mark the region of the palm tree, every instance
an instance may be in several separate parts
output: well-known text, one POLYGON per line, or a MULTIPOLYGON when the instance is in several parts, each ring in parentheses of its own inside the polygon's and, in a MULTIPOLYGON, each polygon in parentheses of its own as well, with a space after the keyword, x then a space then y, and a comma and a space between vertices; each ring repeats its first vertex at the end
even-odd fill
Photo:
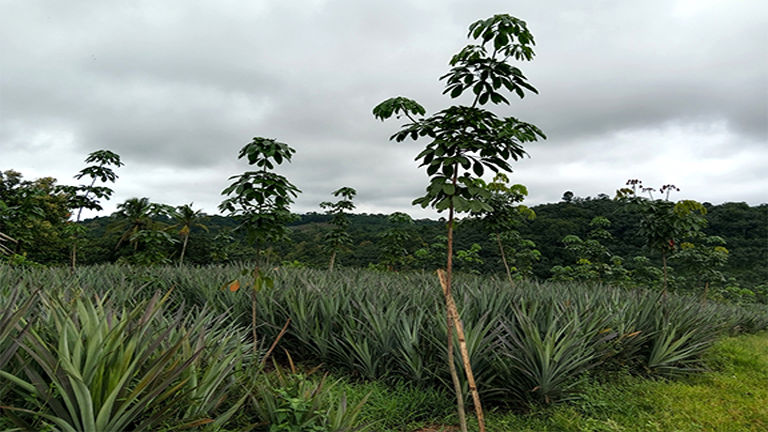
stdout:
POLYGON ((201 222, 208 217, 200 210, 195 211, 192 208, 193 203, 179 206, 172 212, 172 216, 176 219, 177 223, 170 228, 180 228, 178 233, 183 239, 182 249, 179 261, 180 266, 183 262, 183 260, 187 246, 190 233, 192 227, 198 227, 208 232, 208 227, 201 222))
POLYGON ((169 211, 167 206, 161 204, 151 203, 148 198, 132 198, 117 206, 118 211, 111 215, 120 219, 113 229, 124 230, 116 246, 116 250, 124 242, 128 240, 133 246, 135 252, 138 248, 138 234, 142 231, 156 229, 159 224, 153 220, 153 217, 166 216, 169 211))

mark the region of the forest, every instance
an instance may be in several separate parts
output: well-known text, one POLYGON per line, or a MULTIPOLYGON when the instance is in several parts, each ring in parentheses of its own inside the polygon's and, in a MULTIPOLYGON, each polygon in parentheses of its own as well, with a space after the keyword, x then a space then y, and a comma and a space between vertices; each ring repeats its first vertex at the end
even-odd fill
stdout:
MULTIPOLYGON (((328 268, 332 251, 328 247, 327 235, 335 230, 334 209, 292 216, 285 241, 271 243, 260 250, 250 242, 234 217, 204 214, 188 205, 174 207, 140 198, 125 201, 113 215, 74 222, 72 200, 53 178, 25 180, 21 174, 9 169, 0 175, 0 232, 17 241, 5 241, 3 260, 13 265, 71 266, 73 245, 77 244, 77 265, 124 263, 144 265, 182 264, 200 266, 255 261, 258 255, 273 266, 328 268)), ((532 206, 525 215, 518 212, 502 235, 502 245, 514 279, 591 281, 659 289, 663 283, 661 254, 648 248, 640 232, 641 213, 606 194, 582 198, 566 190, 561 202, 532 206)), ((768 205, 750 206, 745 203, 703 204, 705 224, 692 238, 682 238, 669 256, 669 290, 702 294, 708 283, 710 298, 746 302, 768 303, 768 205)), ((372 269, 378 271, 431 271, 445 266, 445 220, 413 219, 404 214, 359 214, 340 211, 348 221, 347 240, 338 250, 335 266, 372 269)), ((460 220, 455 233, 457 271, 473 274, 506 274, 495 233, 483 224, 482 218, 469 216, 460 220)))

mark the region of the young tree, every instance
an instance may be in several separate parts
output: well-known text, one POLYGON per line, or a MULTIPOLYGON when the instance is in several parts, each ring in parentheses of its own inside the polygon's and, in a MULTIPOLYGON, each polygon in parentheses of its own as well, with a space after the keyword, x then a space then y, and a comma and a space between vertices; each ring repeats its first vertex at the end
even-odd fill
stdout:
POLYGON ((507 259, 502 241, 502 235, 511 232, 524 219, 533 220, 536 216, 535 212, 526 206, 518 203, 523 201, 528 194, 528 189, 524 185, 516 184, 508 187, 509 179, 505 174, 498 173, 491 183, 486 184, 481 179, 477 183, 490 192, 489 197, 486 202, 493 210, 482 213, 479 219, 482 226, 494 236, 510 283, 513 283, 512 273, 507 259))
POLYGON ((413 219, 407 214, 400 212, 395 212, 387 217, 387 222, 392 226, 380 234, 380 240, 378 245, 380 249, 380 261, 390 271, 394 271, 407 267, 409 262, 415 258, 410 256, 406 247, 406 243, 410 241, 412 236, 410 231, 414 224, 413 219))
POLYGON ((254 272, 254 283, 251 291, 252 307, 252 330, 254 353, 257 348, 256 317, 256 296, 263 286, 271 286, 273 282, 259 269, 259 251, 266 243, 288 240, 289 229, 285 226, 296 218, 290 211, 290 206, 301 191, 286 179, 288 178, 270 171, 285 161, 290 162, 295 150, 284 143, 261 137, 254 137, 252 141, 244 146, 239 152, 238 159, 246 158, 250 165, 255 165, 259 170, 246 172, 240 175, 230 177, 234 182, 222 191, 222 195, 230 196, 219 205, 220 210, 226 212, 239 223, 238 229, 245 230, 247 241, 257 245, 257 260, 254 272))
POLYGON ((617 191, 616 199, 626 204, 627 209, 637 211, 641 215, 638 234, 645 239, 645 245, 649 250, 659 252, 662 258, 663 274, 663 292, 666 297, 668 286, 668 278, 667 257, 676 250, 683 239, 696 235, 707 224, 704 215, 708 212, 702 204, 692 200, 681 200, 676 203, 669 201, 669 194, 680 189, 672 185, 663 185, 658 192, 665 194, 665 199, 654 199, 653 194, 656 189, 643 187, 641 180, 631 179, 626 183, 632 188, 623 188, 617 191), (638 195, 638 189, 644 193, 648 193, 649 199, 638 195))
POLYGON ((503 245, 503 250, 505 250, 505 256, 515 265, 510 268, 510 273, 515 280, 529 279, 533 277, 533 264, 541 259, 541 253, 537 248, 536 244, 531 240, 523 238, 519 232, 515 230, 510 230, 501 234, 500 239, 503 245))
MULTIPOLYGON (((444 292, 449 313, 448 336, 449 365, 453 373, 452 346, 454 324, 461 333, 458 316, 451 312, 453 301, 451 291, 454 213, 493 211, 492 207, 486 203, 490 192, 477 185, 475 180, 483 175, 486 170, 512 172, 508 159, 518 160, 526 154, 521 144, 546 137, 537 127, 512 117, 501 118, 492 112, 481 107, 490 102, 494 104, 510 104, 501 91, 506 90, 524 98, 526 91, 537 92, 518 68, 511 65, 510 60, 532 60, 534 40, 524 21, 508 15, 496 15, 470 24, 468 36, 480 43, 468 45, 450 60, 451 70, 440 78, 446 81, 445 93, 456 99, 469 90, 473 96, 471 106, 455 105, 423 119, 414 117, 426 115, 426 110, 415 101, 400 96, 386 100, 374 108, 373 115, 382 120, 403 114, 411 121, 390 138, 400 142, 408 138, 430 137, 431 141, 417 157, 431 179, 425 195, 412 202, 423 207, 433 206, 438 211, 448 210, 448 247, 444 292)), ((479 396, 464 347, 462 355, 481 430, 485 429, 479 396)), ((453 372, 458 403, 462 400, 460 387, 453 372)), ((462 428, 466 430, 466 423, 460 406, 462 428)))
POLYGON ((121 161, 119 155, 108 150, 99 150, 89 154, 84 162, 97 164, 85 168, 73 177, 78 180, 86 176, 92 179, 89 185, 69 186, 58 186, 57 190, 68 194, 70 208, 77 211, 75 222, 70 228, 73 239, 71 253, 71 264, 74 269, 76 265, 77 257, 77 244, 78 236, 84 232, 85 228, 77 224, 80 220, 83 209, 95 210, 99 211, 103 209, 99 200, 104 199, 108 200, 114 192, 111 188, 100 186, 95 186, 97 180, 114 183, 118 177, 109 166, 120 167, 124 165, 121 161))
POLYGON ((622 265, 623 260, 619 257, 612 254, 607 247, 602 244, 600 240, 608 240, 613 237, 607 229, 611 224, 607 218, 597 215, 589 224, 593 229, 589 232, 587 240, 583 240, 575 235, 568 235, 563 240, 566 249, 576 256, 577 262, 575 266, 556 266, 552 267, 553 279, 562 281, 573 280, 604 282, 611 282, 624 285, 629 280, 629 273, 622 265))
POLYGON ((704 284, 704 288, 702 296, 702 301, 706 300, 709 294, 710 282, 723 282, 726 278, 720 269, 728 262, 729 252, 724 246, 726 243, 722 237, 716 236, 706 236, 697 244, 690 242, 682 242, 679 250, 669 258, 680 263, 684 271, 688 273, 693 281, 693 288, 697 288, 704 284))
POLYGON ((290 206, 301 191, 283 176, 270 171, 285 161, 290 162, 295 150, 284 143, 271 139, 256 137, 241 149, 238 158, 246 158, 249 164, 261 169, 257 171, 248 171, 240 175, 230 177, 234 182, 221 193, 228 196, 219 206, 220 210, 226 212, 239 223, 238 229, 244 230, 248 241, 260 247, 267 243, 288 240, 289 229, 285 226, 296 218, 290 211, 290 206))
POLYGON ((356 190, 350 187, 343 187, 331 193, 336 197, 342 196, 340 200, 334 203, 328 202, 323 202, 319 204, 321 208, 326 209, 326 214, 333 215, 330 224, 335 227, 325 234, 323 239, 325 252, 330 253, 329 270, 333 270, 335 260, 337 253, 343 250, 352 243, 352 239, 346 231, 350 223, 345 212, 354 210, 355 206, 352 201, 356 195, 356 190))

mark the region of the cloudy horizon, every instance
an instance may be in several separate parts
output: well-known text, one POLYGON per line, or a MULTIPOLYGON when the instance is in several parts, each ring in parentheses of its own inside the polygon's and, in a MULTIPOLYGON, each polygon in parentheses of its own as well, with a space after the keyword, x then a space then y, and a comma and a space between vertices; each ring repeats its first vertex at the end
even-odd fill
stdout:
POLYGON ((641 178, 648 187, 673 183, 682 190, 670 198, 714 203, 741 202, 757 205, 768 202, 768 14, 759 1, 691 0, 631 2, 578 1, 554 2, 400 0, 362 2, 350 0, 175 2, 155 0, 118 3, 89 1, 13 0, 0 3, 0 171, 14 169, 30 180, 48 175, 70 185, 88 153, 104 148, 119 154, 126 165, 116 170, 115 195, 98 215, 107 215, 128 198, 141 197, 176 206, 189 203, 215 215, 229 177, 250 169, 236 154, 254 136, 274 138, 298 150, 292 161, 277 170, 303 191, 292 208, 296 213, 320 212, 319 202, 332 200, 331 192, 345 185, 357 189, 357 213, 407 212, 416 218, 436 217, 434 210, 411 206, 411 200, 422 195, 428 178, 413 159, 428 141, 389 142, 402 123, 394 119, 383 122, 373 119, 371 109, 386 98, 402 95, 419 101, 431 113, 460 102, 442 94, 444 83, 437 79, 448 71, 450 57, 471 42, 465 36, 470 23, 502 12, 524 19, 536 39, 536 58, 516 64, 540 92, 490 110, 538 125, 549 139, 525 145, 530 157, 514 163, 510 181, 528 186, 528 206, 559 201, 566 190, 583 197, 612 194, 630 178, 641 178))

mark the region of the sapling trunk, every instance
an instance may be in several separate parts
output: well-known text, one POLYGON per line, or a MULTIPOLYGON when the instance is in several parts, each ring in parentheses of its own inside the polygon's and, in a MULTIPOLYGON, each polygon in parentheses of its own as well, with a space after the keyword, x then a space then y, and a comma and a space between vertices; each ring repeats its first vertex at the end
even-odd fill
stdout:
POLYGON ((466 343, 465 335, 455 302, 448 289, 448 284, 447 277, 442 271, 438 270, 438 274, 445 294, 449 319, 452 320, 456 330, 459 343, 459 347, 470 391, 472 395, 480 431, 485 432, 484 415, 482 409, 480 397, 477 388, 466 343))
POLYGON ((259 267, 258 260, 259 259, 258 254, 259 251, 257 249, 257 262, 256 266, 254 270, 254 285, 251 289, 252 311, 252 332, 253 344, 252 351, 255 357, 258 351, 258 342, 256 326, 256 303, 257 287, 261 284, 259 267))
POLYGON ((449 208, 448 236, 447 241, 447 273, 444 284, 443 279, 439 270, 438 275, 443 286, 443 290, 446 301, 447 331, 447 358, 450 372, 457 400, 457 408, 460 424, 461 432, 467 432, 467 427, 466 416, 461 386, 455 365, 454 356, 453 337, 454 321, 450 311, 448 299, 451 295, 452 258, 453 242, 453 204, 449 208))
POLYGON ((255 289, 251 289, 252 309, 252 326, 253 348, 253 354, 256 355, 258 350, 258 344, 256 326, 256 293, 255 289))
MULTIPOLYGON (((448 319, 448 339, 447 343, 448 349, 449 367, 451 371, 457 396, 457 406, 460 418, 462 431, 467 430, 462 394, 453 360, 453 337, 452 333, 454 326, 457 334, 465 372, 473 399, 480 432, 485 432, 484 417, 480 400, 471 366, 463 330, 451 291, 452 278, 454 210, 454 206, 451 201, 449 208, 447 250, 447 266, 445 274, 438 270, 438 276, 442 286, 446 303, 446 308, 448 319)), ((455 189, 457 183, 458 167, 454 165, 454 173, 452 181, 455 189)))
POLYGON ((501 256, 503 263, 505 267, 508 278, 510 282, 510 284, 514 285, 513 279, 512 278, 510 269, 508 263, 506 259, 505 254, 501 240, 500 235, 497 231, 496 236, 501 256))
POLYGON ((666 300, 667 295, 668 281, 667 270, 666 251, 662 250, 663 272, 663 296, 666 300))
MULTIPOLYGON (((73 241, 71 257, 71 264, 73 269, 77 268, 76 267, 77 247, 78 234, 79 233, 75 232, 73 237, 73 241)), ((76 222, 79 223, 82 213, 83 207, 79 207, 76 222)), ((96 181, 96 177, 94 177, 91 184, 89 188, 93 187, 96 181)), ((88 197, 89 192, 85 192, 84 199, 88 197)))
POLYGON ((458 375, 455 364, 454 356, 453 337, 453 320, 451 316, 447 315, 447 336, 448 338, 447 347, 449 371, 451 375, 452 381, 457 399, 457 410, 460 424, 461 432, 467 432, 467 428, 466 415, 460 381, 458 375))
POLYGON ((76 241, 77 243, 77 235, 75 234, 73 241, 73 243, 71 255, 71 263, 72 269, 76 269, 77 246, 76 241))
POLYGON ((702 304, 706 304, 706 303, 708 296, 708 290, 710 282, 708 280, 705 284, 705 289, 701 300, 702 304))

